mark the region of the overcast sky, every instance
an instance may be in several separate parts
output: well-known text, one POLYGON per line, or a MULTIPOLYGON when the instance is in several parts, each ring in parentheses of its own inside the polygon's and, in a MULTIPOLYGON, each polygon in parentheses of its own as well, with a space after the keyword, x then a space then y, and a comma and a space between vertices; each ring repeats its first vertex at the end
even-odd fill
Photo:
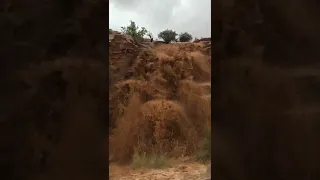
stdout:
POLYGON ((182 32, 189 32, 194 37, 198 38, 211 36, 211 0, 109 0, 109 27, 114 30, 120 31, 120 27, 129 25, 131 19, 133 21, 140 27, 144 27, 153 34, 154 38, 158 38, 157 35, 162 31, 168 29, 174 30, 179 34, 182 32))

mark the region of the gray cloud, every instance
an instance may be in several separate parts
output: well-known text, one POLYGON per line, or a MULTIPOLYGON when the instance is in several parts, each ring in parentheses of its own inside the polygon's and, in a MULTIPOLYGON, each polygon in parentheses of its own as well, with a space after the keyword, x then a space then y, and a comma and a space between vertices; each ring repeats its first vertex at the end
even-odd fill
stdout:
POLYGON ((158 33, 166 29, 170 29, 174 30, 178 33, 185 32, 189 32, 195 37, 206 37, 210 36, 211 32, 211 0, 139 0, 110 0, 110 23, 110 27, 117 29, 128 24, 129 20, 133 20, 140 26, 144 26, 153 33, 156 38, 158 33))

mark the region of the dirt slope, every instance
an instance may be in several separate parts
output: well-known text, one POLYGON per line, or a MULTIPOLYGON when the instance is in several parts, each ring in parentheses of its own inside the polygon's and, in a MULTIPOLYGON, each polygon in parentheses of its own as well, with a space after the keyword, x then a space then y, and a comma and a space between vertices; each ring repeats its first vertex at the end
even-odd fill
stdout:
MULTIPOLYGON (((199 149, 199 143, 211 122, 210 104, 211 100, 211 73, 209 52, 211 48, 209 42, 164 44, 146 47, 138 44, 129 37, 121 35, 114 35, 110 43, 109 55, 109 62, 112 67, 112 72, 109 77, 111 83, 109 91, 110 120, 109 155, 113 162, 130 162, 132 154, 143 152, 161 154, 166 154, 170 157, 179 158, 183 156, 194 156, 199 149)), ((195 162, 181 162, 176 164, 171 168, 162 170, 146 169, 133 170, 128 166, 123 166, 113 163, 110 167, 110 179, 200 179, 206 171, 206 166, 195 162)))

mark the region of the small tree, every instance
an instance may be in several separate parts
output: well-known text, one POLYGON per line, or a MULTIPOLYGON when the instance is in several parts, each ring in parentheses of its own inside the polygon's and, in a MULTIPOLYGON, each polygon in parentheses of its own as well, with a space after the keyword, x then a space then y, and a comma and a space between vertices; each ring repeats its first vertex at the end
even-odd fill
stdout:
POLYGON ((187 42, 193 39, 192 35, 186 32, 182 33, 179 35, 179 41, 182 42, 187 42))
POLYGON ((166 29, 168 30, 165 30, 159 33, 158 36, 158 37, 163 39, 165 43, 171 43, 169 42, 174 41, 176 40, 176 36, 179 35, 174 31, 170 30, 166 29))
POLYGON ((141 27, 140 31, 139 29, 139 25, 138 27, 135 22, 131 21, 130 20, 130 25, 129 25, 125 27, 121 27, 121 30, 122 32, 131 36, 135 39, 143 39, 143 38, 148 32, 145 27, 141 27))

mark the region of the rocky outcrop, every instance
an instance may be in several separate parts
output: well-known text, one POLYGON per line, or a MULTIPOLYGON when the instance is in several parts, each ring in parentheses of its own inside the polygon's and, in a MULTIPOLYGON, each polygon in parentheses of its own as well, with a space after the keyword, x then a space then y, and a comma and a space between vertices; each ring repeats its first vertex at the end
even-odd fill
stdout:
POLYGON ((141 49, 139 48, 139 44, 135 42, 131 36, 128 35, 116 34, 111 35, 113 36, 112 40, 109 44, 109 86, 111 89, 111 94, 113 88, 114 84, 120 80, 122 80, 128 71, 128 70, 134 63, 141 49))

